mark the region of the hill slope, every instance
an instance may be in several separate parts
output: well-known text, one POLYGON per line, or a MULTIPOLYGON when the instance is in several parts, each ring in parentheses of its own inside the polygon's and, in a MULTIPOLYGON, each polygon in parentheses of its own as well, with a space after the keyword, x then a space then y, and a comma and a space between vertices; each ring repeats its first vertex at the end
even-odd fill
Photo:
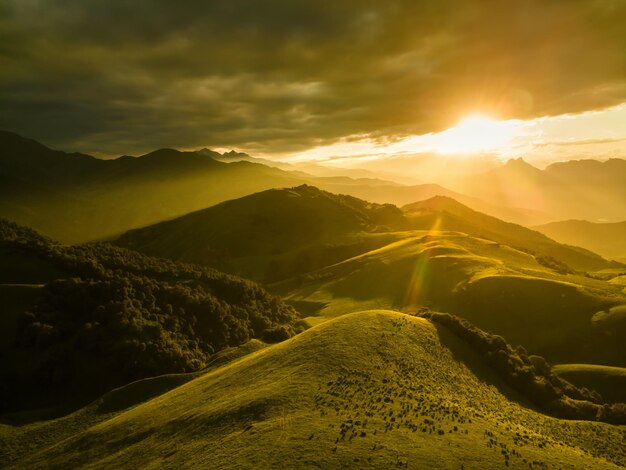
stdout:
POLYGON ((254 337, 288 337, 292 332, 288 324, 296 318, 296 312, 256 284, 212 270, 149 257, 104 243, 71 247, 59 245, 28 229, 0 219, 0 324, 2 328, 0 339, 0 413, 19 411, 40 406, 75 405, 111 389, 137 379, 165 373, 190 371, 203 368, 212 352, 243 343, 254 337))
POLYGON ((450 198, 438 196, 433 198, 404 206, 403 210, 411 218, 411 227, 427 230, 436 226, 440 230, 456 231, 504 243, 512 247, 518 247, 528 249, 540 255, 551 257, 568 265, 575 269, 585 271, 597 270, 609 267, 609 263, 598 255, 582 248, 560 244, 538 232, 473 210, 450 198))
POLYGON ((621 260, 626 260, 626 221, 614 223, 597 223, 580 220, 569 220, 565 221, 555 222, 534 227, 534 229, 560 242, 583 247, 600 254, 606 257, 621 260))
MULTIPOLYGON (((429 321, 392 312, 374 311, 350 315, 322 324, 286 342, 258 351, 198 378, 163 395, 91 427, 60 442, 51 439, 50 446, 14 462, 16 468, 96 466, 100 468, 192 467, 217 468, 233 467, 402 468, 503 468, 555 467, 560 468, 615 468, 626 463, 622 445, 626 430, 621 427, 590 422, 564 421, 544 416, 517 403, 521 399, 508 389, 464 342, 444 328, 434 326, 429 321)), ((6 443, 11 443, 11 429, 1 427, 6 443)), ((32 432, 46 432, 41 427, 32 432)))
POLYGON ((468 319, 481 328, 503 336, 513 344, 520 344, 554 362, 582 362, 626 366, 621 339, 626 330, 626 317, 620 315, 620 307, 610 307, 626 304, 626 297, 622 285, 574 274, 561 273, 540 263, 535 256, 504 244, 458 232, 430 230, 400 232, 401 237, 385 246, 310 273, 303 277, 276 284, 272 287, 291 301, 309 309, 310 322, 362 309, 381 308, 414 311, 425 305, 439 311, 449 312, 468 319))
POLYGON ((332 194, 304 184, 291 189, 269 190, 227 202, 165 222, 128 232, 116 240, 115 244, 153 255, 211 266, 258 280, 272 281, 296 275, 336 262, 386 243, 379 238, 368 234, 401 228, 406 224, 402 213, 396 206, 373 204, 349 196, 332 194))

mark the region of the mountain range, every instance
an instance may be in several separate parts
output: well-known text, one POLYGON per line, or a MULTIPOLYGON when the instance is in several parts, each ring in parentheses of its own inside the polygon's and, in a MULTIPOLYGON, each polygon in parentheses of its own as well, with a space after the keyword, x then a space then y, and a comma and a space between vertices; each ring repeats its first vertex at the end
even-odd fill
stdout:
POLYGON ((137 157, 124 156, 110 160, 101 160, 88 155, 51 150, 43 145, 4 130, 0 134, 0 215, 39 230, 61 241, 69 243, 98 240, 116 236, 126 231, 172 218, 227 200, 267 189, 308 184, 336 193, 341 193, 382 204, 389 203, 401 206, 438 195, 451 197, 475 210, 512 222, 528 225, 537 225, 559 220, 561 214, 577 214, 579 218, 612 220, 618 218, 624 199, 621 190, 624 173, 618 160, 596 169, 595 184, 603 184, 602 191, 590 190, 586 200, 584 191, 576 188, 576 170, 556 170, 580 163, 569 163, 550 171, 546 181, 539 180, 544 173, 520 161, 470 178, 474 182, 459 193, 436 184, 406 185, 370 177, 329 176, 331 170, 326 169, 315 176, 283 164, 289 171, 260 163, 253 163, 254 158, 233 151, 222 154, 206 149, 195 152, 182 152, 172 149, 162 149, 137 157), (527 179, 528 172, 537 180, 534 185, 515 183, 527 179), (612 174, 609 183, 602 183, 602 176, 607 170, 612 174), (555 186, 548 192, 536 189, 538 185, 555 186), (598 194, 604 194, 603 201, 598 201, 598 194), (565 211, 567 200, 572 202, 565 211))
POLYGON ((488 201, 497 201, 500 205, 531 209, 548 215, 555 221, 569 219, 581 219, 593 222, 622 222, 626 213, 626 160, 614 158, 603 162, 596 160, 573 160, 565 162, 553 163, 543 170, 534 167, 522 159, 511 159, 504 165, 466 179, 453 188, 462 193, 488 201))
POLYGON ((626 258, 626 221, 613 223, 596 223, 583 220, 569 220, 565 221, 560 221, 534 227, 534 229, 560 242, 578 246, 585 247, 605 257, 624 261, 626 258))

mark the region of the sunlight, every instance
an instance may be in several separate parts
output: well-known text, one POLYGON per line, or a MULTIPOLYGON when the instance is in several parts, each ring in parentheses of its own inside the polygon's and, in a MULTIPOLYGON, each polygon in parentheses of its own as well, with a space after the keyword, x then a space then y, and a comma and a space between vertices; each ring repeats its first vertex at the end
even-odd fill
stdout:
POLYGON ((462 118, 456 126, 432 135, 432 143, 435 151, 448 154, 463 154, 497 150, 509 146, 518 133, 517 122, 512 120, 500 121, 482 114, 473 114, 462 118))
MULTIPOLYGON (((424 288, 429 281, 429 267, 430 259, 428 250, 424 250, 417 258, 416 266, 411 276, 404 299, 403 310, 407 309, 415 311, 421 307, 423 299, 422 296, 425 290, 424 288)), ((442 221, 441 215, 438 215, 434 221, 432 226, 428 231, 428 236, 436 235, 440 229, 442 221)))

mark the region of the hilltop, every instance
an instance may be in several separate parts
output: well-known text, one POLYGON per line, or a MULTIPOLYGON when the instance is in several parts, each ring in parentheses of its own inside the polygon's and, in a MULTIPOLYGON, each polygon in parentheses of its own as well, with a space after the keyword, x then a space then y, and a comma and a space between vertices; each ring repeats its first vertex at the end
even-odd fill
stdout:
POLYGON ((450 330, 426 320, 384 310, 350 314, 313 328, 290 340, 250 354, 196 378, 156 398, 122 412, 93 418, 86 409, 78 418, 23 428, 18 435, 5 426, 0 427, 5 443, 13 447, 14 467, 75 466, 97 466, 101 468, 174 467, 293 467, 427 468, 431 467, 464 468, 529 468, 615 468, 626 463, 623 446, 624 428, 600 423, 558 420, 534 411, 524 398, 506 386, 476 352, 450 330), (26 443, 47 434, 48 444, 24 454, 26 443))
POLYGON ((258 280, 271 281, 293 276, 334 263, 378 246, 389 238, 368 235, 405 228, 406 221, 402 212, 395 206, 370 203, 350 196, 334 194, 306 185, 292 188, 269 190, 227 202, 168 221, 128 232, 113 242, 118 245, 153 255, 211 266, 258 280))
POLYGON ((427 230, 432 229, 462 232, 474 236, 504 243, 512 247, 529 250, 542 256, 555 259, 577 270, 586 271, 593 271, 609 267, 610 263, 591 251, 573 246, 569 246, 558 243, 543 234, 525 227, 498 219, 494 217, 476 211, 448 197, 437 196, 430 199, 407 205, 402 208, 409 217, 413 228, 427 230))

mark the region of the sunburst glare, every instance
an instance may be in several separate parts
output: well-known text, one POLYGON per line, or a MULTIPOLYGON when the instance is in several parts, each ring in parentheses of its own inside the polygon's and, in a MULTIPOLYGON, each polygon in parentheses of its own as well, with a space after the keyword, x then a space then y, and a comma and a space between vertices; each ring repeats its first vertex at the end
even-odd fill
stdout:
POLYGON ((480 152, 493 151, 510 146, 515 137, 520 136, 519 122, 514 120, 498 120, 483 114, 473 114, 462 118, 456 126, 435 134, 431 136, 433 148, 437 152, 449 154, 464 154, 480 152))

